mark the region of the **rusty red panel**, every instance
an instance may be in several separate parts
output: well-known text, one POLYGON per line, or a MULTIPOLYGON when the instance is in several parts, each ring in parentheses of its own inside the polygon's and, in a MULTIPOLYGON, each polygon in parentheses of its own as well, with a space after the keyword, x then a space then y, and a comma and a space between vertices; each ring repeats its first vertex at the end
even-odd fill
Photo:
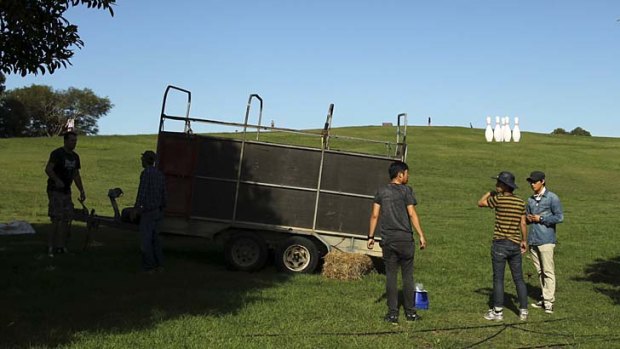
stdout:
POLYGON ((163 172, 166 177, 166 182, 168 197, 168 203, 166 211, 168 215, 177 215, 189 217, 191 211, 191 207, 193 188, 193 178, 198 150, 199 139, 195 136, 182 133, 160 132, 158 139, 158 156, 159 154, 158 168, 163 172))
POLYGON ((159 136, 158 145, 159 167, 166 175, 187 176, 193 176, 196 159, 198 141, 197 137, 184 134, 162 132, 159 136))

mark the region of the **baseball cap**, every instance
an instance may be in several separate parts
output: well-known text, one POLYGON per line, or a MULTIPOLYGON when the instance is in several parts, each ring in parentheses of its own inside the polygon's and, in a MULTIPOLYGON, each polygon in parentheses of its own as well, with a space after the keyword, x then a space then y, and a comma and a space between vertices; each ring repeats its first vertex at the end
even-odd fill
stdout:
POLYGON ((529 182, 537 182, 542 180, 545 179, 545 173, 541 171, 532 171, 530 175, 526 180, 529 182))
POLYGON ((157 154, 154 152, 150 150, 148 150, 141 154, 141 155, 144 160, 148 163, 150 164, 154 164, 156 162, 157 158, 157 154))

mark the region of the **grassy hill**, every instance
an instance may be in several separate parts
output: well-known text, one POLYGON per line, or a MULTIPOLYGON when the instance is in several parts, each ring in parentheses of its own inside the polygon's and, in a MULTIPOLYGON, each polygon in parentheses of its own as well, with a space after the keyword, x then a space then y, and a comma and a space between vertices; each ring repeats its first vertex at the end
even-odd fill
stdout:
MULTIPOLYGON (((80 251, 86 229, 76 222, 69 256, 45 257, 45 234, 49 231, 44 169, 50 150, 61 145, 62 139, 0 139, 0 223, 19 218, 35 224, 37 236, 0 237, 0 347, 44 347, 48 346, 87 347, 261 347, 413 347, 462 348, 485 347, 526 348, 546 346, 596 348, 611 348, 620 338, 620 244, 616 231, 620 223, 616 210, 620 196, 620 139, 546 135, 523 132, 521 143, 485 143, 483 129, 444 127, 410 127, 408 131, 410 180, 419 200, 418 211, 428 239, 429 249, 416 253, 416 282, 422 282, 428 290, 431 306, 420 323, 391 326, 380 321, 385 312, 384 275, 374 273, 357 282, 338 282, 315 275, 284 276, 271 267, 254 274, 226 272, 220 250, 199 239, 166 237, 164 244, 168 271, 151 277, 138 274, 139 256, 136 233, 101 228, 96 237, 104 246, 80 251), (565 209, 565 222, 558 227, 559 243, 556 249, 557 311, 551 316, 532 309, 528 323, 519 323, 517 315, 508 310, 503 323, 490 323, 481 318, 491 294, 492 280, 489 252, 493 218, 492 210, 476 208, 477 199, 495 184, 490 177, 502 170, 511 170, 517 177, 517 194, 524 198, 531 193, 525 179, 532 170, 546 171, 549 188, 560 195, 565 209)), ((80 137, 77 150, 83 161, 82 175, 88 198, 87 205, 105 216, 112 213, 106 194, 109 188, 120 187, 125 191, 121 206, 131 205, 135 197, 140 168, 139 153, 156 147, 156 135, 80 137)), ((393 127, 353 127, 332 130, 336 134, 376 139, 395 139, 393 127)), ((309 144, 316 141, 288 135, 264 134, 266 140, 309 144)), ((523 262, 531 297, 539 290, 529 258, 523 262)), ((381 146, 371 149, 354 142, 345 145, 334 141, 333 146, 383 153, 381 146)), ((517 297, 511 279, 507 277, 506 292, 513 303, 517 297)))

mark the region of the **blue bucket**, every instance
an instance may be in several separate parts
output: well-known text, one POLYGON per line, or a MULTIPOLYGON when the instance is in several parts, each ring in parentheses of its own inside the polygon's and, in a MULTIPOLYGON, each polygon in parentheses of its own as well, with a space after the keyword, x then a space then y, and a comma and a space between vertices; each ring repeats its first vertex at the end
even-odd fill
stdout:
POLYGON ((416 291, 414 295, 414 300, 415 308, 418 309, 429 309, 429 304, 428 293, 425 291, 416 291))

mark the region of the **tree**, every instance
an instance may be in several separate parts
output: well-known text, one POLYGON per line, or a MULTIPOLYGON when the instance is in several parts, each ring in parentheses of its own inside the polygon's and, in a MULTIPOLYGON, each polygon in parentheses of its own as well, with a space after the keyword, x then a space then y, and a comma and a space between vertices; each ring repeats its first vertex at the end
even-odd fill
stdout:
POLYGON ((570 132, 571 135, 586 136, 591 136, 590 132, 580 127, 577 127, 570 132))
POLYGON ((3 98, 0 102, 0 138, 23 136, 27 135, 28 120, 25 113, 24 106, 16 100, 11 98, 3 98))
POLYGON ((97 120, 107 114, 113 106, 109 99, 99 97, 91 90, 87 88, 83 89, 71 88, 64 90, 55 91, 50 86, 38 85, 6 91, 4 98, 6 104, 12 106, 5 111, 0 124, 4 133, 3 137, 20 136, 53 136, 62 134, 66 129, 67 121, 72 118, 75 123, 75 131, 81 134, 93 135, 98 133, 97 120))
POLYGON ((570 134, 564 129, 562 128, 557 128, 553 130, 551 134, 556 135, 566 135, 570 134))
POLYGON ((80 133, 89 134, 97 134, 99 131, 97 121, 101 116, 106 115, 113 106, 108 98, 100 98, 91 90, 87 88, 81 90, 71 87, 64 94, 63 102, 64 120, 69 119, 74 119, 76 127, 80 133))
POLYGON ((562 128, 557 128, 553 130, 551 134, 556 135, 572 135, 587 136, 591 136, 590 132, 580 127, 576 127, 576 128, 569 132, 562 128))
POLYGON ((64 18, 64 13, 71 7, 82 5, 92 8, 108 10, 112 16, 114 15, 112 7, 117 0, 0 0, 0 72, 7 74, 17 73, 23 76, 29 73, 35 74, 49 72, 50 74, 60 67, 66 67, 74 53, 73 48, 82 48, 84 44, 78 34, 78 27, 64 18))
POLYGON ((20 119, 23 119, 20 107, 13 104, 11 100, 4 98, 3 94, 5 90, 5 76, 0 72, 0 137, 7 137, 10 135, 20 135, 23 129, 23 125, 20 125, 20 119))

